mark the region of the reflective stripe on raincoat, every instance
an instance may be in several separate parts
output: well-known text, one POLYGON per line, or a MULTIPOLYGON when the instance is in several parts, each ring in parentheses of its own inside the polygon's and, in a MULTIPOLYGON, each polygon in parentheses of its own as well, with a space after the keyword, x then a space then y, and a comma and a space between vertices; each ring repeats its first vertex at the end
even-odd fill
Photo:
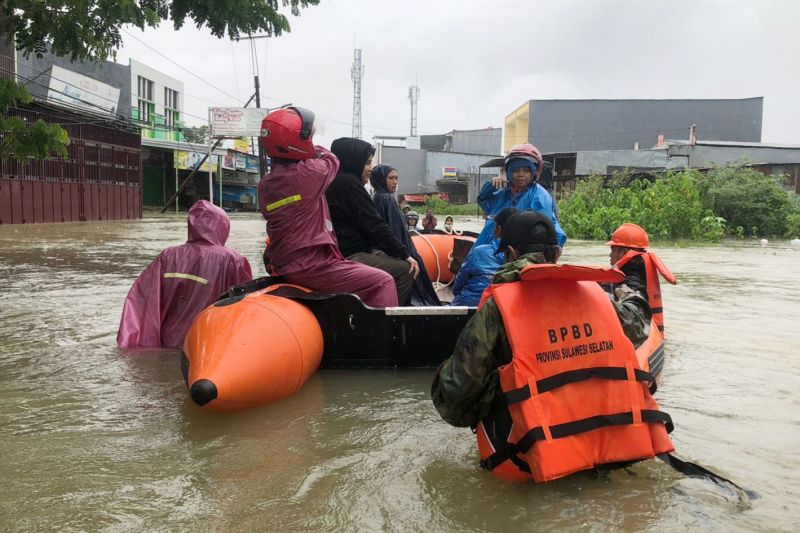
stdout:
POLYGON ((225 246, 230 230, 230 222, 226 212, 204 200, 200 200, 189 209, 188 224, 188 241, 183 245, 167 248, 139 275, 130 290, 125 301, 116 343, 121 347, 157 347, 178 348, 182 346, 186 334, 194 318, 231 286, 252 279, 251 268, 246 258, 225 246))

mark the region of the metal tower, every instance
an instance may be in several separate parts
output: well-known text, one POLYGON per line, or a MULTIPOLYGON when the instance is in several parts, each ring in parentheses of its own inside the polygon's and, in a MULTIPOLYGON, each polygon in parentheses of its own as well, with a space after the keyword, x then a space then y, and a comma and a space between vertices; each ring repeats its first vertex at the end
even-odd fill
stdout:
POLYGON ((415 137, 417 134, 417 102, 419 97, 420 91, 418 86, 414 85, 409 87, 410 113, 410 136, 415 137))
POLYGON ((365 69, 362 63, 362 49, 354 49, 354 61, 351 70, 351 75, 354 91, 353 98, 352 137, 360 139, 362 135, 361 104, 361 84, 365 69))

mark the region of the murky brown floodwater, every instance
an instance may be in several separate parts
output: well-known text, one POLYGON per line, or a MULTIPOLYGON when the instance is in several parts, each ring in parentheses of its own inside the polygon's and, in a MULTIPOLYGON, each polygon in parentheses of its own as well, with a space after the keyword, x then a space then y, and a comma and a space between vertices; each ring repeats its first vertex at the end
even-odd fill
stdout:
MULTIPOLYGON (((800 250, 783 241, 764 248, 752 243, 677 248, 655 247, 681 284, 665 288, 668 357, 657 399, 677 423, 673 438, 680 456, 700 463, 762 494, 746 509, 734 494, 705 481, 682 478, 655 460, 599 478, 577 476, 544 485, 506 486, 478 468, 472 433, 446 425, 438 417, 427 395, 433 371, 321 371, 294 398, 255 410, 225 415, 204 412, 190 403, 181 377, 177 353, 164 350, 129 358, 114 346, 123 297, 137 274, 163 248, 185 240, 185 217, 152 217, 132 222, 0 227, 0 531, 252 531, 427 531, 640 530, 800 531, 800 370, 798 363, 800 304, 800 250)), ((233 215, 231 245, 247 255, 259 276, 263 223, 255 216, 233 215)), ((607 263, 607 248, 597 243, 571 242, 562 261, 607 263)))

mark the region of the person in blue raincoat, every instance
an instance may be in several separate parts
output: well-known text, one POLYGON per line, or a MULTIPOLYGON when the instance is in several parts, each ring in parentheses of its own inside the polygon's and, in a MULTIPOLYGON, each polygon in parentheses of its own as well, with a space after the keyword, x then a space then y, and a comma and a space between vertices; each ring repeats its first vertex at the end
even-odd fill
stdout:
POLYGON ((373 168, 370 177, 370 182, 374 190, 373 201, 380 216, 384 219, 394 235, 407 249, 409 253, 419 264, 420 271, 412 287, 410 305, 419 306, 439 306, 441 303, 436 293, 428 274, 411 238, 407 228, 406 220, 393 196, 398 186, 398 171, 388 165, 378 165, 373 168))
POLYGON ((454 299, 451 305, 464 306, 477 306, 484 291, 491 281, 495 273, 505 262, 504 254, 498 250, 503 225, 508 218, 520 210, 512 207, 506 207, 493 217, 494 223, 494 238, 489 244, 474 245, 461 266, 454 280, 453 289, 454 299))
MULTIPOLYGON (((555 203, 551 195, 535 182, 543 168, 543 159, 537 148, 529 143, 512 147, 505 160, 505 177, 497 177, 485 183, 479 193, 477 200, 484 213, 490 217, 495 216, 505 207, 513 207, 523 211, 534 211, 539 212, 550 218, 555 227, 558 238, 558 244, 561 250, 567 241, 566 236, 558 221, 555 203)), ((488 244, 493 238, 495 222, 489 218, 477 240, 476 245, 488 244)))

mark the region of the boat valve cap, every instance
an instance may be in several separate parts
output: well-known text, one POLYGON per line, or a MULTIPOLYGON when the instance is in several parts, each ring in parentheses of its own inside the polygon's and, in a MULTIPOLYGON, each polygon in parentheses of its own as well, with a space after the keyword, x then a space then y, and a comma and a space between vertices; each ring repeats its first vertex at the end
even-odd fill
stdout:
POLYGON ((213 400, 217 398, 218 393, 216 385, 211 381, 207 379, 200 379, 193 383, 190 389, 190 395, 194 402, 201 406, 204 406, 213 400))

